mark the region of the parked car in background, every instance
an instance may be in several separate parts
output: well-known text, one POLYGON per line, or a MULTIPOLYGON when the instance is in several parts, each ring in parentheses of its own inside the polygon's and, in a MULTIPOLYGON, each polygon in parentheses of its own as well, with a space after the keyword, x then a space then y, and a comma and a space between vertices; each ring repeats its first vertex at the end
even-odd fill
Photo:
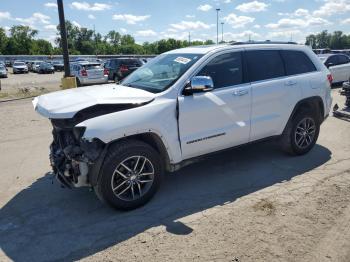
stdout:
POLYGON ((3 78, 7 78, 8 77, 7 74, 7 69, 4 64, 0 64, 0 77, 3 78))
POLYGON ((6 60, 5 63, 6 68, 7 67, 11 67, 12 65, 11 61, 10 60, 6 60))
POLYGON ((333 77, 333 83, 341 83, 349 80, 350 76, 350 57, 344 54, 321 54, 323 55, 319 55, 319 57, 324 64, 330 71, 333 77))
POLYGON ((53 74, 55 71, 53 65, 49 63, 45 62, 41 62, 39 66, 38 71, 41 74, 45 74, 49 73, 53 74))
POLYGON ((108 70, 102 67, 100 63, 91 62, 83 61, 85 62, 72 63, 70 66, 71 71, 70 69, 72 75, 76 77, 77 85, 79 86, 91 84, 100 84, 107 83, 108 81, 108 70))
POLYGON ((13 74, 24 73, 28 73, 28 69, 27 65, 23 62, 15 61, 13 64, 13 74))
POLYGON ((113 80, 117 83, 124 79, 126 77, 134 71, 143 65, 143 63, 140 59, 136 58, 117 58, 113 59, 109 59, 106 64, 105 67, 109 72, 108 78, 109 80, 113 80))
POLYGON ((31 70, 33 72, 34 72, 38 73, 39 71, 40 63, 41 65, 42 61, 34 61, 33 63, 32 61, 31 70))
POLYGON ((64 65, 63 61, 52 61, 51 63, 53 66, 56 72, 57 71, 64 71, 64 65))
POLYGON ((331 88, 332 77, 329 71, 308 47, 299 45, 254 43, 250 44, 227 45, 196 47, 174 50, 160 55, 130 75, 119 85, 104 85, 99 88, 93 87, 66 90, 41 96, 33 100, 34 109, 52 122, 53 130, 53 142, 50 148, 50 159, 53 172, 61 183, 67 187, 91 186, 101 200, 118 209, 134 209, 148 202, 158 189, 164 172, 172 172, 208 154, 269 138, 276 138, 283 150, 292 155, 304 155, 314 148, 320 132, 320 126, 330 113, 332 103, 331 88))

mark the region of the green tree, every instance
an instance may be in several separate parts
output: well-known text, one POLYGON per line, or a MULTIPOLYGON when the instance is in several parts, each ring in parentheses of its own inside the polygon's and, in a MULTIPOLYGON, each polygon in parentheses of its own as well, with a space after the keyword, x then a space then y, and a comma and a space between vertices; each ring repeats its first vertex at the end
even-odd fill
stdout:
POLYGON ((0 54, 4 54, 6 50, 5 51, 8 42, 8 38, 6 34, 6 32, 4 28, 0 27, 0 54))
POLYGON ((35 55, 49 55, 53 54, 53 49, 52 44, 48 41, 43 39, 33 40, 32 48, 30 54, 35 55))
POLYGON ((31 28, 27 26, 17 25, 18 26, 13 26, 10 30, 10 35, 11 39, 8 43, 8 50, 7 51, 11 50, 11 54, 20 55, 30 54, 33 43, 34 38, 38 33, 38 31, 31 28))

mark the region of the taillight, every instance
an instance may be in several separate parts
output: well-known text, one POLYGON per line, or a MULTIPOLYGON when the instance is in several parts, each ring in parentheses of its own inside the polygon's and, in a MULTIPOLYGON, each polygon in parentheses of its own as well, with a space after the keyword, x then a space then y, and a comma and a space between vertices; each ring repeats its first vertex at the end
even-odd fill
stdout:
POLYGON ((88 76, 87 71, 84 69, 83 68, 80 72, 81 76, 85 76, 84 77, 88 76))
POLYGON ((330 74, 327 75, 328 82, 329 80, 330 85, 332 85, 333 81, 333 76, 330 74))
POLYGON ((125 72, 129 71, 128 67, 125 65, 121 65, 120 68, 120 72, 125 72))
POLYGON ((107 75, 109 75, 109 70, 106 68, 104 68, 104 73, 105 77, 107 75))

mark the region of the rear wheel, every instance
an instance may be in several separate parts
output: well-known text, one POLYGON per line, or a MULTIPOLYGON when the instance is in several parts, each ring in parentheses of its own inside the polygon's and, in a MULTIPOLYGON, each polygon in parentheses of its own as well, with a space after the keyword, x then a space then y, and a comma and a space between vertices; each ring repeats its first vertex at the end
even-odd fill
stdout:
POLYGON ((290 120, 287 126, 282 135, 281 140, 281 145, 283 150, 290 154, 295 155, 302 155, 307 153, 313 148, 317 141, 319 135, 320 127, 320 123, 315 113, 304 110, 301 110, 290 120))
POLYGON ((163 171, 158 152, 149 145, 143 142, 135 140, 127 140, 114 145, 109 151, 101 169, 100 178, 97 185, 94 189, 98 197, 104 202, 117 209, 128 210, 134 209, 143 205, 149 201, 156 192, 160 184, 161 179, 161 175, 163 171))

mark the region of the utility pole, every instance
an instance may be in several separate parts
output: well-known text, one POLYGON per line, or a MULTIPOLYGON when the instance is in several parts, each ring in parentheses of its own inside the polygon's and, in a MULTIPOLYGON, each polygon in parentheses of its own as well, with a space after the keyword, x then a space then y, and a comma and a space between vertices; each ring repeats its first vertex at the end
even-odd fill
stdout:
POLYGON ((218 8, 216 9, 217 15, 217 45, 219 42, 219 11, 222 9, 218 8))
POLYGON ((63 51, 64 67, 65 72, 64 77, 70 77, 71 73, 70 74, 69 57, 68 46, 67 39, 67 35, 65 23, 64 9, 63 4, 63 0, 57 0, 58 11, 59 17, 60 26, 61 42, 61 46, 63 51))
POLYGON ((95 27, 95 23, 93 26, 94 35, 95 45, 95 50, 96 60, 97 58, 97 54, 98 56, 97 49, 97 41, 95 27))
POLYGON ((222 28, 222 43, 224 43, 224 22, 221 22, 222 28))
POLYGON ((191 44, 191 33, 189 31, 188 41, 190 47, 191 44))

